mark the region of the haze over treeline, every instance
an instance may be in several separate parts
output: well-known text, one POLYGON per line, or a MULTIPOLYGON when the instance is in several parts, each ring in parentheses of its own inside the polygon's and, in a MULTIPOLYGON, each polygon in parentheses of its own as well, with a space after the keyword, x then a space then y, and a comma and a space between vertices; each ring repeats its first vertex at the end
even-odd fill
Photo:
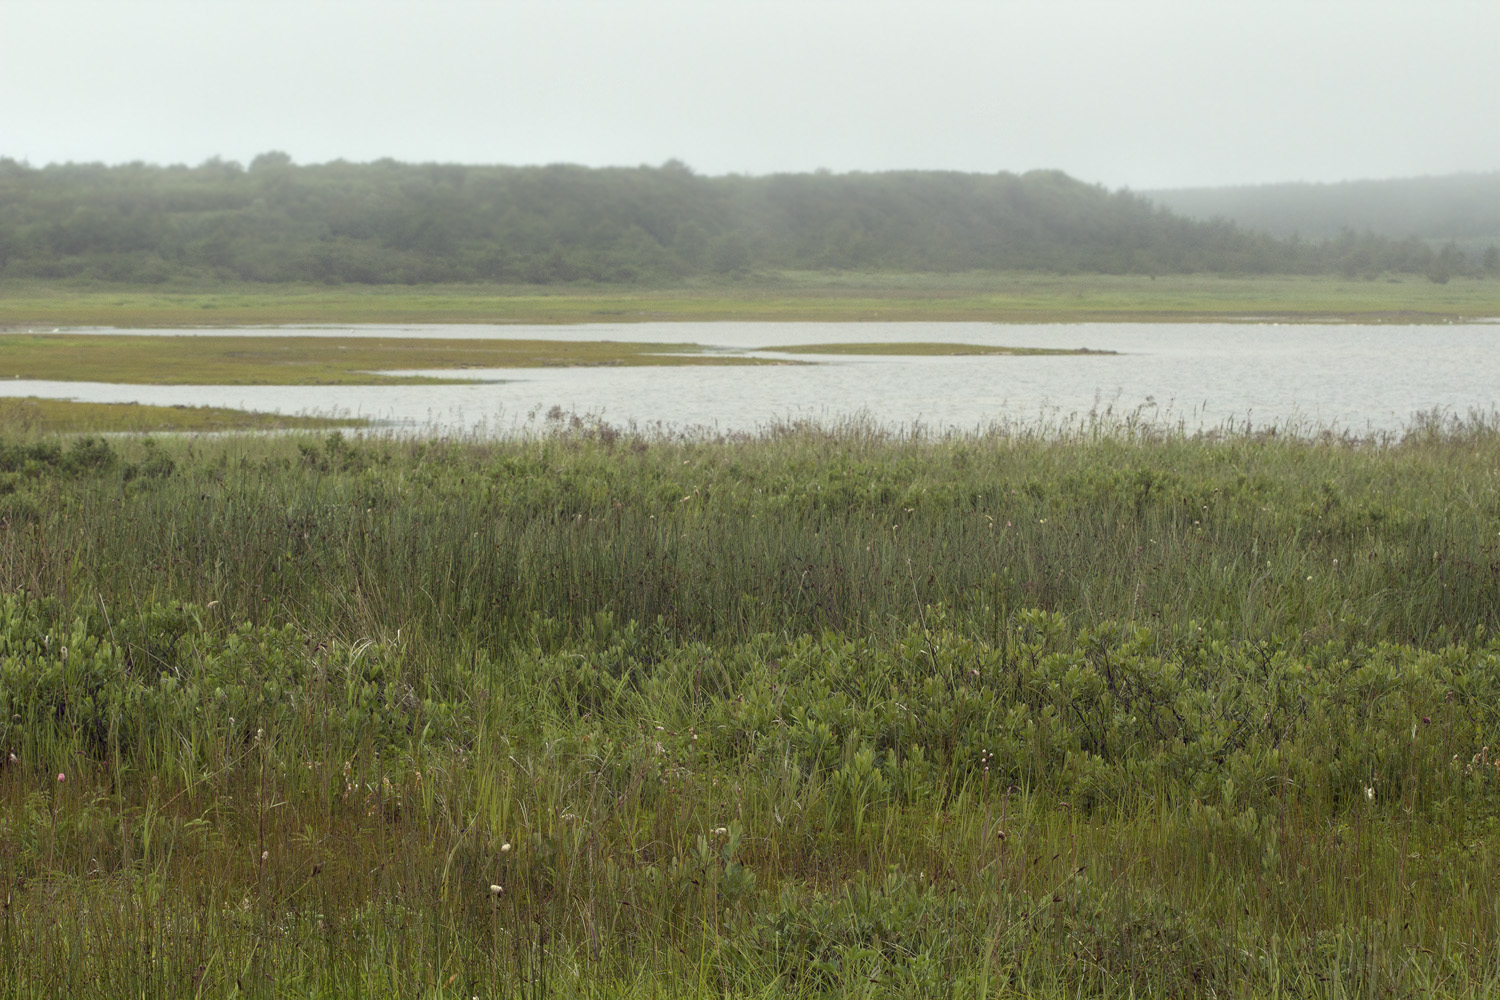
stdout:
POLYGON ((174 279, 380 283, 485 282, 549 284, 579 281, 645 283, 782 271, 956 272, 986 270, 1123 273, 1418 273, 1435 278, 1500 269, 1497 253, 1472 257, 1451 246, 1435 249, 1414 235, 1403 239, 1346 231, 1332 240, 1284 240, 1221 220, 1199 221, 1179 216, 1138 195, 1083 183, 1057 171, 986 174, 927 171, 705 177, 674 161, 658 167, 617 168, 476 166, 396 163, 295 165, 282 153, 259 155, 248 167, 215 159, 196 166, 65 164, 38 168, 0 159, 0 277, 155 283, 174 279))
POLYGON ((1224 218, 1250 229, 1281 237, 1334 238, 1346 229, 1398 238, 1414 236, 1430 241, 1456 240, 1462 245, 1500 243, 1500 175, 1500 171, 1382 180, 1362 180, 1339 183, 1293 183, 1148 191, 1146 197, 1179 213, 1197 219, 1224 218))

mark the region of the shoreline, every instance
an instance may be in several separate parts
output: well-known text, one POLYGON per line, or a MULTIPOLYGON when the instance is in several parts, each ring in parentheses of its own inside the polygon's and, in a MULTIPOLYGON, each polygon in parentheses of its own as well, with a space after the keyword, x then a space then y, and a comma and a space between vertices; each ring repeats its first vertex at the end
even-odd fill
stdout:
POLYGON ((100 327, 216 327, 318 323, 460 323, 548 325, 734 321, 925 322, 980 321, 1000 324, 1221 322, 1270 323, 1449 324, 1500 320, 1500 280, 1463 278, 1442 285, 1412 276, 1375 281, 1295 276, 1235 278, 1202 275, 1148 276, 1003 274, 938 275, 793 275, 748 279, 744 282, 652 288, 593 286, 187 285, 162 287, 14 283, 0 291, 0 331, 100 327))

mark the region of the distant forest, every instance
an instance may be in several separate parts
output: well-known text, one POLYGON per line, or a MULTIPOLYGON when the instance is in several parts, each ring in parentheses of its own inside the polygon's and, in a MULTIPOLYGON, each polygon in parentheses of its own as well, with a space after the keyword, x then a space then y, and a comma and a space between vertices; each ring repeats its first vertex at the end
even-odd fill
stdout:
POLYGON ((1224 220, 1191 220, 1130 192, 1112 192, 1049 170, 1018 175, 915 172, 704 177, 675 161, 656 167, 623 168, 462 166, 394 162, 295 165, 285 154, 267 153, 246 166, 214 159, 198 166, 66 164, 38 168, 0 158, 0 279, 86 279, 140 284, 180 279, 264 282, 389 283, 661 283, 703 276, 741 276, 790 271, 943 272, 1012 270, 1113 273, 1420 273, 1442 281, 1455 274, 1500 271, 1500 258, 1430 246, 1416 235, 1402 238, 1347 230, 1328 240, 1284 239, 1224 220))
POLYGON ((1333 184, 1292 183, 1251 186, 1150 191, 1145 196, 1175 212, 1201 220, 1223 218, 1246 228, 1284 238, 1296 235, 1314 240, 1337 237, 1342 231, 1369 232, 1393 238, 1417 237, 1429 242, 1451 240, 1465 246, 1500 244, 1500 171, 1434 177, 1357 181, 1333 184))

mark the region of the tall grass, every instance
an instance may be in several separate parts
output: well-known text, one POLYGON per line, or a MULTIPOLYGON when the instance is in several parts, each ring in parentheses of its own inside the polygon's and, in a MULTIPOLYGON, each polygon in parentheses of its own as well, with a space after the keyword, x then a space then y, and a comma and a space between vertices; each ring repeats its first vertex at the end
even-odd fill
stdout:
POLYGON ((666 996, 1489 995, 1500 985, 1493 835, 1500 812, 1500 645, 1493 638, 1500 524, 1500 435, 1475 421, 1421 424, 1392 441, 1231 434, 1194 437, 1131 424, 934 438, 861 427, 793 427, 737 441, 636 436, 593 425, 513 442, 414 442, 301 437, 129 442, 10 440, 0 453, 0 996, 666 996))
POLYGON ((1296 322, 1359 319, 1365 322, 1427 323, 1500 315, 1500 282, 1461 277, 1440 285, 1415 274, 1376 281, 1323 276, 1121 275, 1002 272, 933 273, 775 272, 749 277, 689 280, 675 287, 544 285, 358 285, 183 283, 150 286, 72 281, 43 282, 9 278, 0 292, 0 325, 17 329, 67 327, 188 327, 312 323, 583 323, 655 321, 980 321, 985 322, 1202 321, 1276 318, 1296 322))
POLYGON ((1216 621, 1240 638, 1441 644, 1497 624, 1499 436, 1483 422, 1442 431, 1428 427, 1384 447, 1341 440, 1184 436, 1135 428, 1132 438, 1079 426, 1066 441, 1047 436, 890 437, 871 428, 799 428, 731 442, 634 438, 596 427, 505 443, 358 441, 340 437, 161 442, 144 448, 121 443, 95 474, 60 476, 27 473, 24 457, 10 461, 0 511, 7 528, 0 580, 65 599, 218 602, 219 614, 256 621, 288 621, 331 636, 404 634, 410 641, 448 646, 456 638, 490 650, 530 638, 542 618, 573 632, 603 611, 655 628, 670 640, 741 640, 762 633, 901 630, 928 606, 943 605, 974 630, 1025 607, 1059 611, 1076 624, 1111 619, 1151 622, 1165 639, 1216 621))

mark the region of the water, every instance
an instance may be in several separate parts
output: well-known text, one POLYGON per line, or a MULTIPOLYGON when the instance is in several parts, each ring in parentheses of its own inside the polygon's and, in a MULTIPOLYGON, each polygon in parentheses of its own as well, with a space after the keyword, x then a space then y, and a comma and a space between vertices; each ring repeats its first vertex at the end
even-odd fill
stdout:
POLYGON ((811 418, 829 423, 857 415, 890 425, 971 429, 997 422, 1056 420, 1107 408, 1200 428, 1226 425, 1326 427, 1360 433, 1401 428, 1420 412, 1464 413, 1500 409, 1500 331, 1493 325, 1393 326, 1233 324, 742 323, 729 322, 523 326, 438 325, 89 332, 176 335, 310 335, 638 341, 699 344, 725 352, 754 353, 779 345, 912 341, 1111 350, 1117 355, 1026 357, 905 357, 795 356, 812 365, 744 367, 583 368, 466 370, 450 374, 487 381, 467 386, 147 386, 14 380, 0 381, 0 393, 111 402, 230 406, 263 411, 364 416, 396 429, 441 433, 500 433, 538 425, 553 406, 623 426, 705 427, 723 431, 754 430, 778 420, 811 418))

